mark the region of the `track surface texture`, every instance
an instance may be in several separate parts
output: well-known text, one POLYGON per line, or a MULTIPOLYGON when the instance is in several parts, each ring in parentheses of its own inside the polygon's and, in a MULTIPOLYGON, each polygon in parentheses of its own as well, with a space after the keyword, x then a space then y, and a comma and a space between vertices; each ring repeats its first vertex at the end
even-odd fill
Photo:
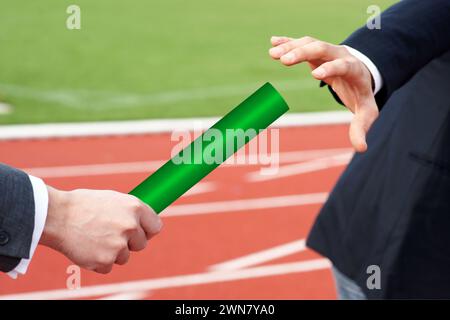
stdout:
MULTIPOLYGON (((81 270, 81 289, 66 290, 67 269, 72 263, 58 253, 44 247, 38 247, 27 274, 15 281, 0 273, 0 298, 75 299, 296 299, 332 299, 336 297, 329 262, 305 247, 304 240, 320 208, 352 154, 347 135, 348 125, 332 125, 280 128, 280 167, 277 175, 265 176, 260 175, 261 165, 222 165, 161 214, 164 222, 163 230, 144 251, 132 254, 130 261, 126 266, 116 266, 108 276, 81 270)), ((0 162, 21 168, 33 175, 43 178, 48 185, 67 190, 79 188, 112 189, 123 192, 128 192, 169 158, 174 143, 168 134, 141 135, 0 141, 0 162)))

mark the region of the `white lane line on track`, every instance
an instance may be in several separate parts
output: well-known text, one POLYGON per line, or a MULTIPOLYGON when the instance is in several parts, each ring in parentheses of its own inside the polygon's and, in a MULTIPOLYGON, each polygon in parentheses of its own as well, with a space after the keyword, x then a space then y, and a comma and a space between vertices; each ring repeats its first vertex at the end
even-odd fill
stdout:
MULTIPOLYGON (((120 135, 136 135, 162 133, 167 133, 175 131, 202 130, 207 129, 220 119, 219 117, 212 117, 208 118, 161 119, 147 120, 119 121, 92 122, 80 123, 59 123, 39 124, 17 125, 4 125, 0 126, 0 140, 33 139, 61 138, 103 136, 120 135)), ((295 127, 325 125, 348 124, 352 118, 352 114, 347 111, 330 111, 328 112, 290 113, 284 115, 276 121, 271 127, 295 127)))
POLYGON ((261 210, 273 208, 293 207, 298 206, 316 204, 321 204, 325 202, 328 196, 327 192, 320 192, 322 193, 301 194, 282 196, 269 197, 235 200, 209 202, 194 204, 175 205, 169 207, 161 213, 166 218, 178 216, 183 216, 207 214, 233 212, 256 210, 261 210))
MULTIPOLYGON (((61 166, 39 167, 22 168, 23 170, 32 175, 42 178, 56 178, 77 177, 118 174, 137 173, 146 172, 150 173, 156 170, 164 164, 168 160, 152 160, 150 161, 127 162, 96 164, 61 166)), ((352 151, 347 148, 333 148, 331 149, 324 149, 284 152, 279 153, 280 163, 290 163, 300 161, 304 161, 343 153, 352 151)), ((235 164, 226 162, 221 165, 222 167, 241 166, 241 161, 236 157, 235 164)), ((247 161, 242 165, 254 165, 255 161, 251 158, 258 155, 247 155, 247 161)))
POLYGON ((189 196, 206 193, 214 191, 217 189, 217 184, 213 182, 199 182, 186 192, 183 196, 184 197, 189 196))
POLYGON ((256 171, 248 173, 246 177, 248 181, 252 182, 256 182, 273 180, 291 176, 303 174, 322 170, 340 166, 347 165, 354 153, 350 152, 347 152, 345 153, 339 154, 321 158, 299 163, 291 164, 279 167, 277 174, 268 175, 264 175, 260 174, 260 171, 256 171))
MULTIPOLYGON (((306 249, 306 243, 305 239, 301 239, 263 250, 237 258, 213 265, 207 269, 210 271, 215 272, 233 271, 250 267, 280 258, 291 255, 295 253, 305 251, 306 249)), ((147 291, 134 291, 134 292, 114 294, 100 299, 103 300, 133 300, 142 299, 149 296, 147 291)))
POLYGON ((181 287, 241 280, 283 275, 315 271, 318 270, 329 269, 331 265, 328 259, 322 258, 299 262, 283 263, 238 270, 223 272, 209 272, 194 274, 175 276, 163 278, 134 281, 85 287, 75 290, 59 289, 61 290, 40 291, 7 295, 0 296, 0 300, 22 300, 45 299, 70 299, 92 297, 126 293, 131 292, 162 289, 181 287))
POLYGON ((125 162, 116 163, 100 164, 79 165, 67 166, 38 167, 28 168, 23 168, 24 171, 31 175, 41 178, 61 178, 74 177, 95 176, 117 174, 139 173, 144 172, 152 172, 156 170, 165 163, 161 160, 157 160, 155 161, 125 162))
POLYGON ((238 258, 221 263, 213 265, 208 270, 216 272, 222 271, 230 271, 242 269, 264 263, 272 260, 290 255, 299 252, 306 250, 306 243, 305 239, 301 239, 295 241, 284 244, 277 246, 238 258))
POLYGON ((331 263, 326 259, 319 259, 299 262, 276 264, 261 267, 247 268, 266 262, 302 251, 306 250, 305 239, 300 239, 247 255, 211 266, 206 273, 168 277, 157 279, 153 279, 85 287, 78 290, 54 290, 38 292, 24 293, 0 296, 0 299, 60 299, 81 298, 101 296, 101 299, 109 300, 124 299, 141 299, 149 296, 147 292, 161 289, 236 280, 280 275, 299 272, 305 272, 319 270, 329 268, 331 263))

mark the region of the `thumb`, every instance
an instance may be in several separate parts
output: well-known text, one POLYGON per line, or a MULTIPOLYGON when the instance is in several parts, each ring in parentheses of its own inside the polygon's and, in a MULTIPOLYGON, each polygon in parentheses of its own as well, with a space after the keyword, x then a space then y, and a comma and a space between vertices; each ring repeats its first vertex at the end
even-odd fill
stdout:
POLYGON ((355 111, 355 115, 351 123, 349 132, 350 140, 356 152, 364 152, 368 149, 366 138, 367 133, 374 122, 378 116, 378 108, 374 102, 359 108, 355 111))

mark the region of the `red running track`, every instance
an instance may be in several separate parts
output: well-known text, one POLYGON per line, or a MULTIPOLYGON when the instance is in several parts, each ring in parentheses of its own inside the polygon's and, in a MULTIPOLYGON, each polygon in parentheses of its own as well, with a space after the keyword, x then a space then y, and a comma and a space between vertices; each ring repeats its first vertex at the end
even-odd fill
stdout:
MULTIPOLYGON (((171 299, 335 299, 335 292, 328 261, 304 247, 303 242, 326 196, 342 171, 350 153, 346 125, 280 128, 280 175, 264 181, 249 180, 249 173, 258 172, 258 165, 222 166, 207 177, 196 189, 173 204, 167 211, 162 213, 164 229, 143 252, 133 254, 128 265, 115 267, 112 273, 103 275, 81 270, 81 290, 66 290, 67 268, 72 264, 65 257, 44 247, 38 247, 28 273, 15 281, 0 273, 0 297, 25 298, 76 298, 171 299)), ((24 169, 44 179, 46 183, 61 189, 88 188, 111 189, 128 192, 148 175, 155 160, 167 160, 174 145, 168 134, 150 135, 10 141, 0 141, 0 162, 24 169)))

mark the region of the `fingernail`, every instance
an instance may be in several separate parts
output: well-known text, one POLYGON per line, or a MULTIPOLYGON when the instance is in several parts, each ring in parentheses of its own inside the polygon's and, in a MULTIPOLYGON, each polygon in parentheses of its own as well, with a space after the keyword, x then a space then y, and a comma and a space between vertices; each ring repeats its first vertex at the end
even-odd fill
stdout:
POLYGON ((291 62, 295 59, 295 55, 294 54, 290 52, 291 53, 288 53, 282 56, 282 58, 283 62, 291 62))
POLYGON ((312 74, 317 77, 321 78, 325 77, 326 73, 324 69, 320 67, 318 68, 314 70, 313 70, 312 74))
POLYGON ((273 48, 272 47, 269 51, 270 54, 274 56, 280 56, 283 52, 281 48, 277 47, 273 48))
POLYGON ((158 223, 156 226, 156 230, 155 230, 157 233, 160 232, 163 226, 163 223, 161 219, 160 220, 159 218, 158 223))

